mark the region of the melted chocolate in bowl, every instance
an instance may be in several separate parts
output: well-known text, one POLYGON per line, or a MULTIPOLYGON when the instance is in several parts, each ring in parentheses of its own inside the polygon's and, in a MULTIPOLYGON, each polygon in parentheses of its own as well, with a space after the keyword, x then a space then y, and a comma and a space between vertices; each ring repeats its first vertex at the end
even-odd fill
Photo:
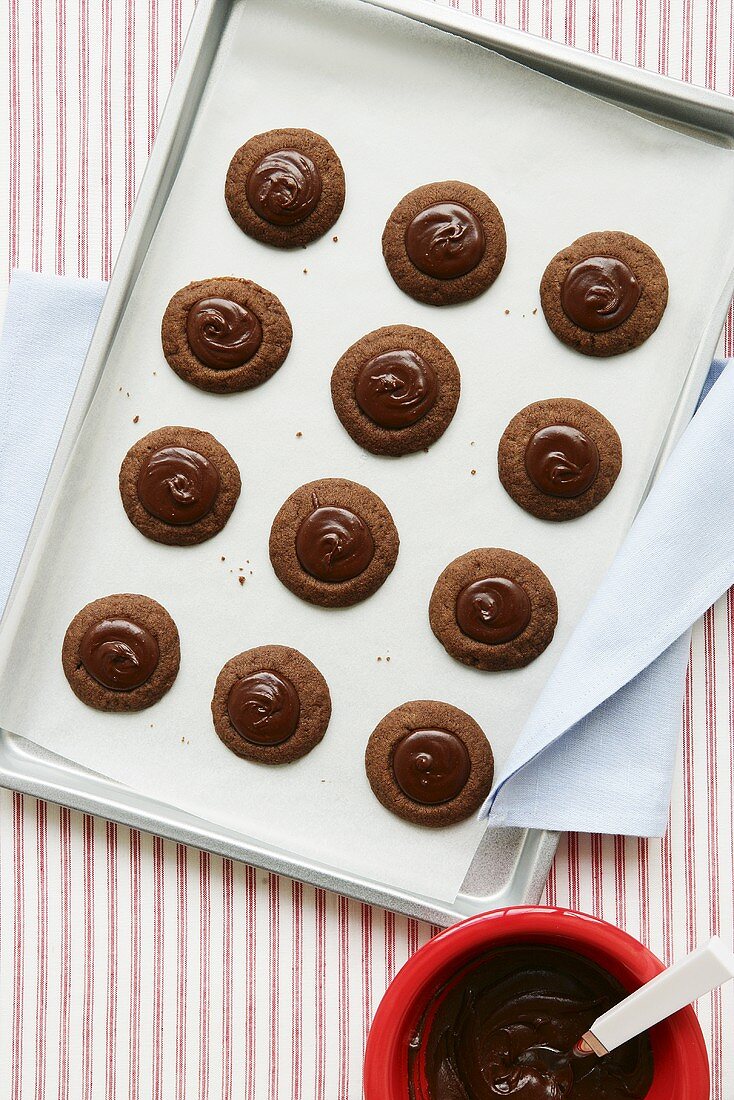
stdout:
POLYGON ((653 1082, 653 1057, 647 1035, 638 1036, 600 1060, 595 1056, 580 1057, 571 1053, 577 1040, 601 1014, 628 995, 622 984, 591 960, 566 949, 532 944, 502 947, 473 962, 433 996, 408 1051, 411 1100, 615 1100, 644 1100, 653 1082))

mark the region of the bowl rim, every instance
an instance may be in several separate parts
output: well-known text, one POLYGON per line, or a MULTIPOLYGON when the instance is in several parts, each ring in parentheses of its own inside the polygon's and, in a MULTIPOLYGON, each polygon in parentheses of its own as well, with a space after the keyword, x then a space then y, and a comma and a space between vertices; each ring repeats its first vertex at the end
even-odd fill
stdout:
MULTIPOLYGON (((396 1095, 394 1084, 396 1059, 408 1058, 404 1040, 407 1030, 417 1020, 415 1003, 435 982, 436 972, 452 960, 490 947, 487 931, 494 928, 504 941, 516 934, 520 939, 571 936, 581 946, 596 947, 612 955, 643 984, 665 969, 664 964, 646 946, 623 930, 599 918, 569 908, 521 905, 502 908, 470 917, 440 932, 410 957, 390 983, 374 1015, 365 1047, 363 1088, 365 1100, 408 1100, 408 1079, 406 1070, 405 1089, 396 1095)), ((666 1025, 673 1028, 676 1043, 685 1043, 689 1050, 685 1065, 685 1078, 680 1081, 680 1097, 686 1100, 708 1100, 710 1093, 709 1061, 703 1034, 693 1008, 689 1005, 669 1018, 666 1025)))

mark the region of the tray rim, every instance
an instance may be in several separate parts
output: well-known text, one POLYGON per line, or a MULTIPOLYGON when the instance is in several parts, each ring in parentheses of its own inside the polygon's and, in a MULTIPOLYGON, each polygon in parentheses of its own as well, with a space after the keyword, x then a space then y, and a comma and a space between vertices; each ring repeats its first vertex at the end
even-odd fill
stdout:
MULTIPOLYGON (((505 888, 490 896, 462 890, 453 903, 437 901, 293 857, 172 806, 158 802, 57 756, 6 730, 0 729, 0 786, 197 847, 363 901, 442 926, 485 909, 509 903, 535 903, 539 898, 561 834, 543 830, 523 830, 518 859, 505 888)), ((191 125, 226 23, 236 0, 199 0, 130 220, 34 521, 0 624, 2 630, 14 612, 20 583, 101 375, 121 317, 175 178, 191 125)), ((493 23, 454 9, 439 7, 428 0, 360 0, 470 40, 562 82, 636 110, 713 135, 734 147, 734 101, 726 96, 493 23)), ((734 272, 724 293, 711 312, 655 468, 665 459, 695 405, 697 389, 720 336, 734 283, 734 272)))

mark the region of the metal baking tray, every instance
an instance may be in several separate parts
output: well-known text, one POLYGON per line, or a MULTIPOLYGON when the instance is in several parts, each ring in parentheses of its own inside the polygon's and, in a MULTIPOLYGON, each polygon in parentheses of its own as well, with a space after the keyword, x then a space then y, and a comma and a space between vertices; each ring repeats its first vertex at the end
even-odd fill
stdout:
MULTIPOLYGON (((557 843, 558 833, 516 830, 489 831, 478 849, 458 897, 450 904, 400 891, 316 864, 295 859, 289 854, 155 800, 59 757, 8 731, 0 730, 0 784, 6 787, 233 858, 441 925, 490 908, 539 900, 557 843)), ((8 604, 9 609, 17 596, 18 586, 100 378, 119 323, 174 180, 220 40, 233 5, 244 0, 199 0, 146 172, 80 380, 8 604)), ((703 139, 734 146, 734 106, 726 97, 530 36, 421 0, 362 0, 473 41, 569 85, 698 134, 703 139)), ((701 340, 659 461, 663 460, 694 406, 701 383, 721 333, 732 289, 731 284, 723 295, 701 340)))

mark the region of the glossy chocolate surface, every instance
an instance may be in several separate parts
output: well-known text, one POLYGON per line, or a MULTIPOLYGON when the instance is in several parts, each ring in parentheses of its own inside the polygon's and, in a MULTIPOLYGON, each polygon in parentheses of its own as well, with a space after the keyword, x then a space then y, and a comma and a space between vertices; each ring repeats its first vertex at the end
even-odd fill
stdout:
POLYGON ((530 600, 524 588, 518 582, 506 577, 485 577, 471 583, 459 592, 456 602, 456 618, 458 626, 465 635, 485 644, 494 645, 508 642, 520 635, 529 624, 532 610, 530 600))
POLYGON ((347 508, 336 506, 323 506, 314 498, 312 511, 301 523, 296 536, 296 554, 303 569, 317 579, 326 582, 343 582, 360 575, 369 565, 374 555, 375 547, 370 529, 361 517, 347 508))
POLYGON ((187 525, 199 521, 211 511, 215 503, 220 485, 220 479, 217 467, 204 456, 190 448, 171 446, 156 451, 142 464, 138 475, 137 492, 141 503, 148 513, 166 523, 175 526, 187 525))
POLYGON ((322 176, 315 164, 308 156, 293 149, 284 149, 268 153, 253 167, 248 176, 246 186, 247 197, 251 207, 261 218, 273 225, 288 226, 301 222, 314 211, 322 192, 322 176))
POLYGON ((412 350, 396 349, 381 354, 371 359, 360 368, 355 384, 355 397, 360 408, 375 424, 386 429, 401 429, 415 424, 433 408, 438 394, 438 385, 434 370, 422 357, 412 350))
POLYGON ((453 279, 467 274, 479 264, 484 255, 486 242, 482 223, 474 212, 462 204, 451 202, 444 202, 434 204, 420 211, 407 226, 405 234, 405 245, 408 256, 415 267, 425 274, 440 279, 453 279))
POLYGON ((628 265, 619 259, 603 256, 593 256, 580 261, 568 271, 561 288, 561 305, 568 318, 579 327, 593 333, 606 332, 617 327, 630 317, 640 298, 641 288, 634 274, 628 265))
POLYGON ((130 691, 144 685, 157 669, 160 654, 157 639, 148 629, 122 617, 105 619, 90 626, 82 637, 79 647, 79 657, 88 674, 105 688, 114 691, 130 691))
POLYGON ((565 499, 578 497, 589 489, 597 478, 600 462, 599 452, 593 440, 581 430, 566 424, 555 424, 539 429, 530 438, 526 447, 524 459, 526 472, 537 489, 546 495, 565 499))
POLYGON ((244 740, 257 745, 277 745, 291 737, 297 728, 300 715, 300 699, 294 684, 281 673, 263 669, 238 679, 231 688, 227 700, 227 710, 231 723, 244 740))
POLYGON ((469 778, 471 767, 469 755, 463 741, 453 732, 441 729, 417 729, 409 732, 398 741, 394 749, 391 763, 396 782, 406 796, 416 802, 426 805, 437 805, 451 800, 459 795, 469 778))
POLYGON ((646 1033, 632 1040, 603 1058, 573 1054, 574 1044, 599 1016, 628 995, 619 982, 594 962, 570 950, 535 943, 500 947, 469 967, 435 995, 423 1019, 429 1023, 425 1035, 421 1029, 408 1048, 412 1100, 594 1100, 643 1100, 652 1085, 654 1068, 651 1048, 646 1033))
POLYGON ((187 340, 193 354, 206 366, 216 370, 226 370, 241 366, 253 357, 261 345, 263 336, 260 320, 253 312, 235 301, 219 297, 208 297, 194 303, 189 309, 186 325, 187 340))

